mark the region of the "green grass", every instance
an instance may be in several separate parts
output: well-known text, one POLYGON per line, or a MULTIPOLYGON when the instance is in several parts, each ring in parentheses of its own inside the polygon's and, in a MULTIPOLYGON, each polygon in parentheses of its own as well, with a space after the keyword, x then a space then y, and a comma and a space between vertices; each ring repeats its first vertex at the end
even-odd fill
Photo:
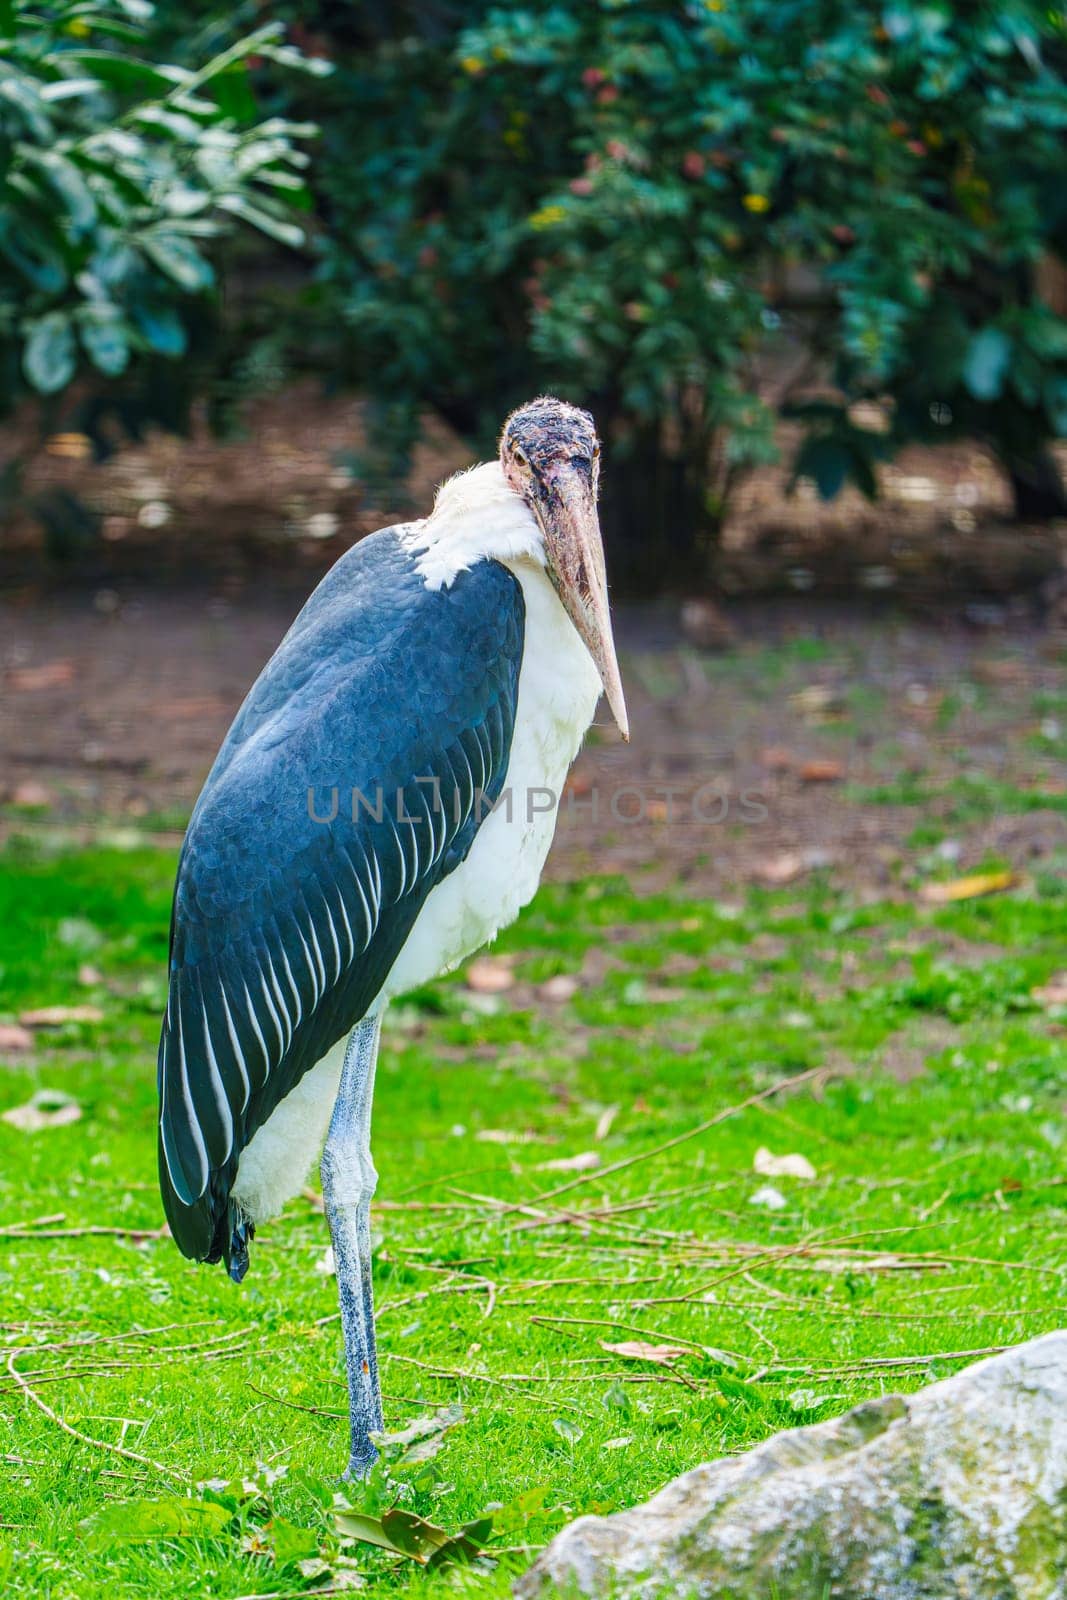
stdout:
POLYGON ((1067 793, 1037 780, 1032 788, 1025 788, 978 773, 960 775, 943 784, 931 784, 922 774, 904 773, 891 782, 876 786, 851 785, 846 791, 850 799, 860 805, 920 806, 947 825, 964 826, 1004 815, 1019 815, 1039 811, 1067 814, 1067 793))
POLYGON ((1064 965, 1063 902, 1051 882, 946 909, 856 903, 820 884, 725 905, 667 894, 638 900, 618 881, 547 887, 499 946, 516 957, 517 987, 500 996, 471 995, 458 977, 393 1009, 379 1069, 374 1150, 381 1173, 375 1266, 387 1423, 392 1430, 453 1403, 465 1414, 430 1461, 392 1467, 350 1498, 376 1512, 395 1501, 453 1531, 494 1506, 496 1562, 432 1573, 363 1544, 339 1545, 332 1510, 347 1444, 333 1281, 315 1270, 328 1242, 322 1215, 303 1199, 260 1235, 244 1287, 183 1261, 157 1229, 153 1068, 174 858, 148 849, 53 856, 12 847, 0 859, 0 1014, 10 1019, 31 1005, 96 1003, 105 1020, 41 1035, 35 1053, 0 1064, 0 1112, 45 1087, 75 1097, 82 1120, 29 1135, 0 1120, 0 1580, 8 1594, 84 1599, 311 1592, 299 1559, 350 1560, 382 1592, 427 1585, 502 1595, 523 1555, 572 1515, 630 1505, 688 1466, 891 1389, 907 1390, 957 1369, 976 1353, 1059 1325, 1067 1292, 1063 1020, 1037 1008, 1030 991, 1064 965), (778 1080, 819 1067, 826 1072, 661 1153, 659 1147, 778 1080), (816 1180, 759 1177, 752 1167, 758 1147, 806 1155, 816 1180), (684 1347, 669 1369, 603 1349, 629 1338, 684 1347), (546 1002, 535 987, 560 971, 582 978, 572 1001, 546 1002), (152 1459, 173 1477, 69 1436, 57 1422, 152 1459), (540 1170, 544 1163, 595 1150, 602 1172, 540 1170), (786 1200, 778 1211, 750 1203, 769 1184, 786 1200), (12 1368, 56 1416, 48 1417, 19 1387, 12 1368))

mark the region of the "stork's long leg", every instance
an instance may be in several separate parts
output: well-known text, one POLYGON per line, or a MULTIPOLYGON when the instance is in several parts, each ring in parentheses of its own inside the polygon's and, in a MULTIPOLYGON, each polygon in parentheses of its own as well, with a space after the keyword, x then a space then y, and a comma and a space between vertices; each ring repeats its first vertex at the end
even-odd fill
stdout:
POLYGON ((375 1341, 371 1272, 370 1206, 377 1180, 370 1149, 371 1108, 381 1020, 380 1013, 361 1020, 349 1037, 337 1097, 321 1162, 323 1191, 335 1258, 349 1394, 351 1448, 346 1477, 363 1477, 378 1456, 369 1434, 382 1430, 383 1419, 375 1341))

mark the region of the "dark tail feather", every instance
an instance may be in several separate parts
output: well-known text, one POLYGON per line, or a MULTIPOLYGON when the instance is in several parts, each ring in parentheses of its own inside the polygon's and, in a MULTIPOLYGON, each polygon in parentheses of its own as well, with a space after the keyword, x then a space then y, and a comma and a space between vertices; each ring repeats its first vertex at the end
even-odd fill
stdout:
POLYGON ((237 1202, 231 1199, 228 1208, 228 1234, 223 1249, 227 1270, 233 1282, 239 1284, 246 1274, 249 1263, 248 1245, 255 1235, 254 1224, 237 1202))

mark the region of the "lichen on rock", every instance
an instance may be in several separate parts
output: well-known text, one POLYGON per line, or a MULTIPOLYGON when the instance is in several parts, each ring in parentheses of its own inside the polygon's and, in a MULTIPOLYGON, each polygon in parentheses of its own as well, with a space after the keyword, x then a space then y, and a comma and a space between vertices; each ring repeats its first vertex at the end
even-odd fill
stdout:
POLYGON ((722 1600, 811 1600, 815 1595, 861 1600, 1067 1600, 1067 1330, 1011 1349, 907 1397, 889 1396, 867 1402, 829 1422, 777 1434, 745 1454, 699 1466, 670 1483, 648 1503, 606 1518, 582 1517, 561 1532, 515 1586, 520 1600, 537 1600, 553 1588, 641 1600, 656 1594, 722 1600))

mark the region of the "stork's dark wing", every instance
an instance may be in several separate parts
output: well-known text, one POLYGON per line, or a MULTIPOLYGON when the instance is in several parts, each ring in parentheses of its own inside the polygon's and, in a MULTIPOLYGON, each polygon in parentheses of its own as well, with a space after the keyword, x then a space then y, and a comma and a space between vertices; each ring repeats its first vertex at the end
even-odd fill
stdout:
POLYGON ((506 568, 487 560, 458 575, 449 589, 429 590, 394 530, 382 530, 348 552, 318 587, 240 710, 194 810, 180 860, 172 916, 169 995, 159 1051, 161 1189, 173 1235, 185 1255, 214 1261, 231 1250, 230 1194, 241 1151, 292 1087, 371 1007, 430 890, 465 858, 488 807, 502 791, 511 748, 524 629, 522 590, 506 568))

